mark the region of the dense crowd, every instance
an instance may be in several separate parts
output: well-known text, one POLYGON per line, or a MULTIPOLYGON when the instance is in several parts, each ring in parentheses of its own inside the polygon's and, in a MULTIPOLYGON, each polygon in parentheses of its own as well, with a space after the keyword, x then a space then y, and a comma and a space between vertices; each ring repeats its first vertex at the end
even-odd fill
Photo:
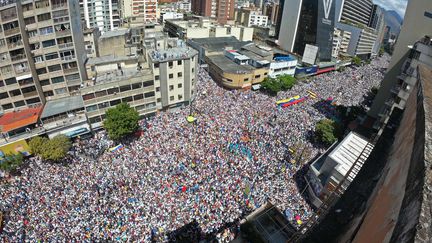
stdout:
POLYGON ((143 242, 172 240, 177 229, 192 222, 203 236, 213 232, 219 242, 228 242, 238 235, 238 218, 269 201, 285 212, 293 224, 307 220, 313 211, 304 200, 293 178, 302 165, 290 163, 290 147, 299 144, 311 150, 310 159, 318 153, 322 147, 312 144, 308 138, 313 130, 316 122, 325 117, 326 113, 313 106, 319 100, 331 97, 336 102, 347 106, 361 104, 370 87, 378 85, 383 76, 380 69, 388 65, 388 57, 383 57, 373 61, 371 65, 320 75, 297 85, 290 91, 282 92, 276 97, 270 97, 259 92, 245 91, 227 91, 216 85, 205 70, 199 69, 196 98, 191 107, 197 122, 189 123, 185 119, 190 113, 189 107, 159 113, 154 117, 141 121, 143 132, 140 138, 130 140, 121 150, 101 153, 106 147, 115 145, 101 131, 91 141, 82 139, 75 143, 74 161, 65 165, 46 163, 37 158, 32 158, 28 168, 24 169, 21 176, 0 183, 0 209, 7 213, 6 225, 0 236, 2 242, 37 241, 83 241, 106 240, 143 242), (318 97, 288 108, 277 107, 274 101, 298 95, 307 96, 308 90, 316 93, 318 97))

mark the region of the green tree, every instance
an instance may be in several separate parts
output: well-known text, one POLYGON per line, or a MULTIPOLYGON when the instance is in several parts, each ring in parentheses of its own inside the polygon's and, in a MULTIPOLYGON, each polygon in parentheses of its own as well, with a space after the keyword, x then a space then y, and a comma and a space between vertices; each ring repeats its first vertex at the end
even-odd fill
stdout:
POLYGON ((381 47, 379 51, 379 56, 383 56, 385 52, 384 47, 381 47))
POLYGON ((361 59, 357 56, 356 56, 352 58, 352 63, 353 63, 358 66, 362 65, 361 64, 361 59))
POLYGON ((33 137, 29 142, 29 146, 31 150, 32 153, 35 154, 40 155, 44 149, 44 145, 48 142, 48 138, 44 137, 36 136, 38 137, 33 137))
POLYGON ((263 82, 261 82, 261 85, 262 89, 271 95, 275 96, 282 88, 282 87, 281 83, 277 80, 273 78, 267 78, 269 77, 265 78, 263 82))
POLYGON ((51 139, 43 137, 35 137, 30 140, 29 145, 33 153, 39 155, 45 160, 58 161, 64 158, 72 145, 71 141, 67 136, 63 135, 58 135, 51 139))
POLYGON ((282 75, 278 77, 279 81, 281 84, 281 89, 284 90, 288 90, 292 88, 296 83, 296 79, 293 77, 289 75, 282 75))
POLYGON ((20 153, 16 154, 6 155, 2 161, 0 161, 0 170, 8 171, 12 171, 17 169, 23 162, 24 161, 24 157, 23 154, 20 153))
POLYGON ((114 140, 118 140, 136 131, 139 127, 138 123, 139 119, 139 114, 135 109, 130 107, 127 103, 121 103, 115 107, 111 108, 106 111, 106 118, 103 124, 104 127, 107 131, 110 138, 114 140))
POLYGON ((336 122, 332 120, 328 119, 323 119, 316 124, 315 131, 316 136, 318 140, 319 141, 327 145, 330 145, 338 140, 338 139, 342 134, 342 127, 336 122))

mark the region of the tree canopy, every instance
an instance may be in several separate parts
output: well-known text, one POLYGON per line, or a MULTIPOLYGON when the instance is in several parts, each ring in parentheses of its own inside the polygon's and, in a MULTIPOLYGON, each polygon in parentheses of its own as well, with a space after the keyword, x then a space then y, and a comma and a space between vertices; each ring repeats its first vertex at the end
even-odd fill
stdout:
POLYGON ((357 56, 356 56, 352 58, 352 63, 358 66, 362 65, 361 64, 361 59, 357 56))
POLYGON ((53 138, 49 139, 45 137, 35 137, 30 140, 29 145, 33 153, 39 155, 45 160, 58 161, 64 158, 72 145, 68 137, 64 135, 58 135, 53 138))
POLYGON ((16 154, 6 155, 0 163, 0 170, 7 171, 12 171, 18 168, 23 162, 24 158, 23 154, 20 153, 16 154))
POLYGON ((115 107, 111 108, 106 111, 106 118, 103 123, 103 127, 107 130, 109 137, 114 140, 118 140, 136 131, 139 127, 138 123, 139 119, 139 114, 135 109, 130 107, 128 103, 121 103, 115 107))
POLYGON ((329 119, 324 119, 319 121, 316 125, 315 129, 315 133, 318 140, 319 141, 327 145, 330 145, 337 141, 339 137, 341 137, 343 131, 341 125, 334 121, 329 119))
POLYGON ((293 77, 289 75, 282 75, 275 78, 271 78, 267 77, 261 84, 261 85, 263 89, 264 90, 271 95, 277 95, 278 92, 282 90, 286 91, 287 90, 291 89, 296 83, 296 79, 293 77))

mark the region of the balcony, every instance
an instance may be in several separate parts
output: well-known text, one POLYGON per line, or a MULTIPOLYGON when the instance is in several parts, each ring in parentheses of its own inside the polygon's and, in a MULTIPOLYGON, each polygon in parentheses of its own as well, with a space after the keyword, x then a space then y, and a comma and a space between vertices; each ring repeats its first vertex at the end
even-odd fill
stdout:
POLYGON ((59 37, 63 37, 69 35, 71 35, 71 31, 69 30, 65 30, 63 31, 56 31, 56 36, 59 37))
POLYGON ((72 68, 68 68, 63 70, 64 73, 67 74, 78 72, 78 68, 76 67, 72 68))
POLYGON ((67 16, 63 17, 54 18, 53 21, 56 25, 58 23, 69 22, 69 17, 67 16))
POLYGON ((19 41, 8 43, 8 48, 10 49, 14 49, 20 47, 24 46, 23 45, 23 44, 22 40, 19 40, 19 41))
POLYGON ((58 46, 59 49, 63 49, 70 48, 74 46, 74 43, 72 42, 68 43, 60 44, 58 46))
POLYGON ((23 93, 23 95, 26 99, 27 98, 35 96, 39 95, 38 94, 38 92, 36 91, 31 91, 33 92, 23 93))
POLYGON ((68 61, 75 60, 76 56, 74 55, 68 55, 70 56, 66 56, 60 57, 62 61, 68 61))
POLYGON ((18 54, 20 55, 15 55, 11 57, 11 61, 14 62, 19 61, 25 59, 26 59, 26 55, 24 54, 18 54))
POLYGON ((68 7, 68 5, 66 1, 65 3, 53 4, 52 5, 52 9, 54 10, 63 9, 67 9, 68 7))
POLYGON ((26 79, 22 80, 18 81, 18 82, 21 87, 34 84, 33 80, 31 79, 32 80, 27 80, 26 79))
POLYGON ((6 30, 5 29, 4 34, 6 36, 8 36, 20 33, 20 28, 18 27, 15 28, 6 30))

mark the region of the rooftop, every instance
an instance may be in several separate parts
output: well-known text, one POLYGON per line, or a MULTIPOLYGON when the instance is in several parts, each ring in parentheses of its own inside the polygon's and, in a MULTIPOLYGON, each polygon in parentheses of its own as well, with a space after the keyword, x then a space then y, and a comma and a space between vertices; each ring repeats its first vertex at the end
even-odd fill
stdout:
POLYGON ((42 110, 42 106, 39 106, 34 108, 30 108, 14 112, 11 112, 7 113, 0 117, 0 128, 2 132, 7 132, 12 131, 19 128, 25 127, 29 125, 37 123, 37 121, 42 110))
POLYGON ((68 111, 72 111, 77 109, 84 108, 84 103, 81 95, 77 95, 79 96, 71 96, 53 100, 47 101, 44 108, 40 118, 42 119, 56 115, 68 112, 68 111))
POLYGON ((208 56, 212 63, 219 67, 221 69, 226 72, 233 73, 241 74, 242 73, 250 73, 254 68, 248 65, 240 65, 234 62, 230 59, 224 55, 215 55, 211 56, 208 56))
POLYGON ((230 37, 218 37, 200 38, 196 38, 189 40, 190 42, 195 43, 206 49, 214 51, 221 51, 225 50, 226 47, 231 47, 234 49, 239 49, 245 45, 253 43, 252 41, 240 41, 234 37, 232 36, 230 37))
POLYGON ((122 36, 126 35, 129 31, 129 29, 116 29, 118 30, 108 31, 104 33, 104 34, 100 36, 100 39, 109 38, 115 37, 122 36))
POLYGON ((164 50, 152 50, 148 53, 150 57, 152 62, 164 62, 173 60, 186 59, 198 54, 198 53, 195 49, 188 47, 184 44, 184 46, 169 48, 168 48, 164 50))
POLYGON ((108 83, 113 82, 118 82, 130 79, 134 77, 136 77, 144 75, 151 74, 151 70, 147 68, 142 69, 140 70, 136 67, 132 67, 134 68, 124 68, 120 70, 113 70, 109 72, 98 74, 93 81, 94 82, 87 82, 86 85, 88 86, 92 86, 100 84, 108 83))
MULTIPOLYGON (((350 132, 344 139, 329 155, 329 158, 336 162, 337 164, 335 168, 342 176, 345 176, 357 159, 361 156, 363 151, 369 143, 368 140, 353 132, 350 132)), ((368 157, 371 150, 365 150, 364 156, 368 157)))
POLYGON ((88 59, 86 64, 89 65, 97 65, 113 63, 125 61, 134 60, 138 61, 138 58, 134 56, 122 56, 106 55, 108 56, 104 56, 91 58, 88 59))
POLYGON ((258 55, 262 57, 268 57, 273 55, 273 48, 262 46, 256 45, 253 43, 252 43, 242 46, 242 49, 249 51, 258 55))

